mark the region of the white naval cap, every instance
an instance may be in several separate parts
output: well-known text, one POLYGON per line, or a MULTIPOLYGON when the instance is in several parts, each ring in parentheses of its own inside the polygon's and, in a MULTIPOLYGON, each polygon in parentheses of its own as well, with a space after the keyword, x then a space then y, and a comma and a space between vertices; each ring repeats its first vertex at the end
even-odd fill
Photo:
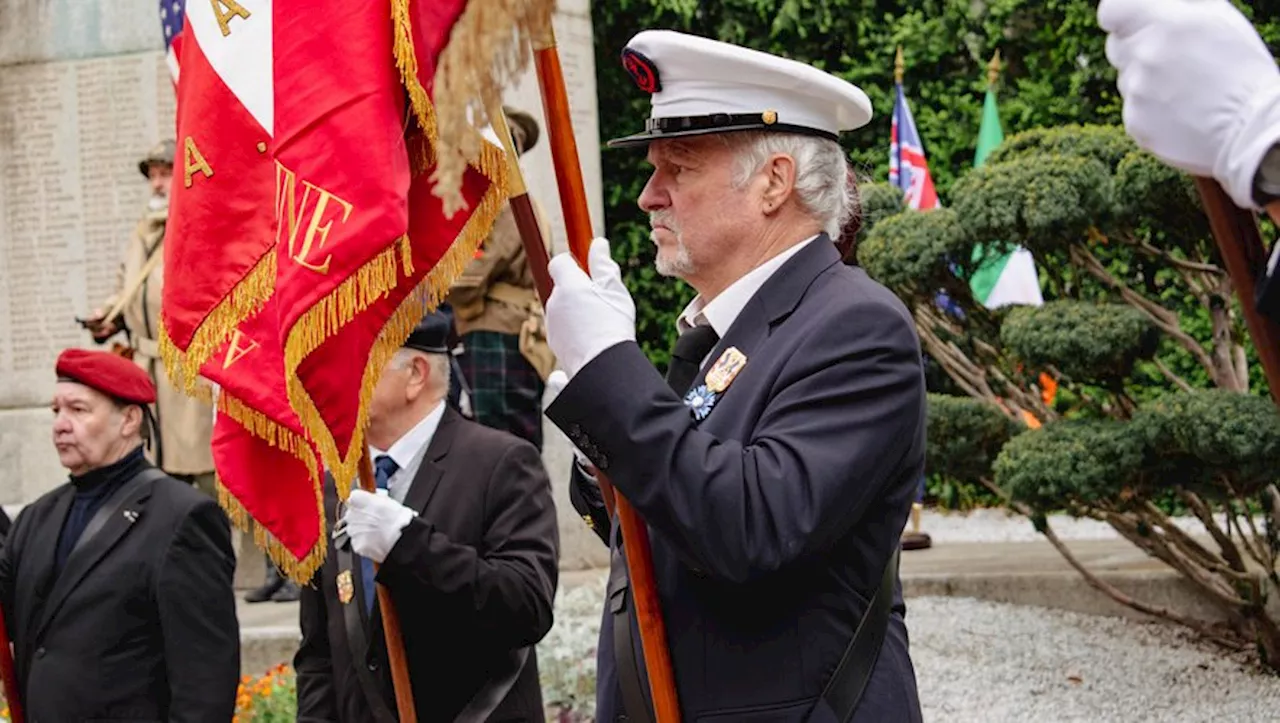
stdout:
POLYGON ((665 30, 646 30, 634 36, 622 52, 622 64, 641 90, 651 93, 652 109, 644 132, 608 141, 610 147, 642 145, 663 138, 748 130, 767 130, 804 133, 836 139, 841 131, 852 130, 867 124, 873 115, 870 100, 860 88, 812 66, 800 62, 706 38, 665 30))

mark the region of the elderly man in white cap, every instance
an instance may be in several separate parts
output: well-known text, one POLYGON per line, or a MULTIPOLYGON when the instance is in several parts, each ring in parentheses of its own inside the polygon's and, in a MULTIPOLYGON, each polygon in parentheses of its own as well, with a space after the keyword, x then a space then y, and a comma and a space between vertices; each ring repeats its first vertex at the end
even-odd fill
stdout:
MULTIPOLYGON (((1106 48, 1108 59, 1119 70, 1118 88, 1124 100, 1124 126, 1137 143, 1169 164, 1194 174, 1216 179, 1240 208, 1265 209, 1280 224, 1280 73, 1275 58, 1247 19, 1228 0, 1101 0, 1098 13, 1100 26, 1109 33, 1106 48)), ((1280 322, 1280 244, 1275 244, 1264 277, 1259 280, 1256 301, 1261 312, 1280 322)))
MULTIPOLYGON (((563 254, 550 264, 556 287, 547 306, 548 339, 568 379, 546 414, 646 520, 679 701, 684 719, 726 721, 919 721, 921 717, 897 572, 897 549, 924 463, 925 391, 921 354, 911 315, 899 299, 856 267, 843 264, 833 243, 851 212, 847 159, 836 137, 869 122, 872 107, 861 89, 808 65, 714 41, 667 31, 644 31, 629 41, 621 60, 640 89, 652 95, 652 114, 643 133, 612 141, 610 145, 646 149, 654 171, 638 200, 651 219, 659 273, 684 279, 699 293, 678 319, 679 338, 664 381, 635 343, 635 307, 603 238, 589 248, 589 275, 563 254)), ((651 721, 653 709, 616 522, 609 535, 614 557, 598 653, 598 720, 651 721)))

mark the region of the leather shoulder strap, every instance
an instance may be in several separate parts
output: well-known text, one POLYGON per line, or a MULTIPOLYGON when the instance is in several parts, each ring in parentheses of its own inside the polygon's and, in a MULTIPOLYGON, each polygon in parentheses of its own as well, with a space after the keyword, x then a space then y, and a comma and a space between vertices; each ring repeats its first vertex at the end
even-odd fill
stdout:
POLYGON ((454 720, 454 723, 485 723, 506 697, 518 679, 526 664, 530 648, 526 647, 510 651, 498 665, 489 669, 489 679, 475 694, 454 720))
POLYGON ((337 549, 337 565, 339 573, 348 572, 352 575, 355 592, 353 598, 342 606, 348 646, 352 667, 368 704, 371 717, 378 723, 395 723, 397 718, 384 698, 381 687, 368 668, 369 637, 367 633, 365 616, 362 611, 364 598, 360 559, 350 551, 349 546, 335 545, 337 549))
POLYGON ((154 467, 149 467, 137 473, 105 500, 90 520, 74 545, 70 554, 73 554, 79 550, 104 527, 107 521, 120 512, 121 508, 126 501, 133 498, 144 487, 153 484, 167 476, 162 470, 154 467))
POLYGON ((886 632, 892 607, 894 582, 898 572, 900 548, 896 548, 887 563, 878 588, 850 643, 825 688, 822 695, 841 723, 847 723, 851 720, 876 664, 886 632))
POLYGON ((647 681, 642 680, 639 661, 641 649, 632 633, 633 607, 630 595, 628 570, 622 548, 620 527, 615 518, 611 528, 614 532, 610 573, 607 586, 607 605, 612 616, 614 661, 623 706, 628 721, 635 723, 654 723, 655 714, 651 706, 647 681))

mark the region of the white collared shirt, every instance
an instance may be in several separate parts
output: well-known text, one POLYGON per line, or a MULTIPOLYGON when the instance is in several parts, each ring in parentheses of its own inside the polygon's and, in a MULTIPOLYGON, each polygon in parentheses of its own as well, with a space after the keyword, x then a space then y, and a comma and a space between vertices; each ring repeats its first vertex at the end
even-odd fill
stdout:
POLYGON ((398 469, 388 481, 388 494, 398 502, 403 503, 427 449, 441 421, 445 408, 445 403, 442 399, 436 407, 385 451, 370 446, 370 453, 375 461, 379 455, 387 454, 397 463, 398 469))
POLYGON ((773 274, 788 260, 803 248, 817 239, 815 235, 788 248, 754 269, 726 288, 709 303, 704 302, 701 294, 691 301, 677 319, 677 330, 680 334, 695 326, 709 324, 720 338, 724 336, 750 300, 773 274))

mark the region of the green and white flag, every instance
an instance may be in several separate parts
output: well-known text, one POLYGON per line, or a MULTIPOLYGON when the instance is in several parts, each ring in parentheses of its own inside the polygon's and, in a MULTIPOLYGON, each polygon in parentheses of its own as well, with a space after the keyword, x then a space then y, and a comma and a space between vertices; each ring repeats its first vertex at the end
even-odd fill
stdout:
MULTIPOLYGON (((1004 255, 996 248, 990 249, 992 255, 984 261, 983 256, 989 251, 979 244, 974 249, 973 262, 979 265, 970 280, 970 287, 976 298, 988 309, 1010 304, 1042 305, 1043 303, 1035 261, 1031 253, 1021 246, 1004 255)), ((994 90, 989 86, 985 98, 975 158, 975 167, 981 167, 1004 138, 994 90)))

